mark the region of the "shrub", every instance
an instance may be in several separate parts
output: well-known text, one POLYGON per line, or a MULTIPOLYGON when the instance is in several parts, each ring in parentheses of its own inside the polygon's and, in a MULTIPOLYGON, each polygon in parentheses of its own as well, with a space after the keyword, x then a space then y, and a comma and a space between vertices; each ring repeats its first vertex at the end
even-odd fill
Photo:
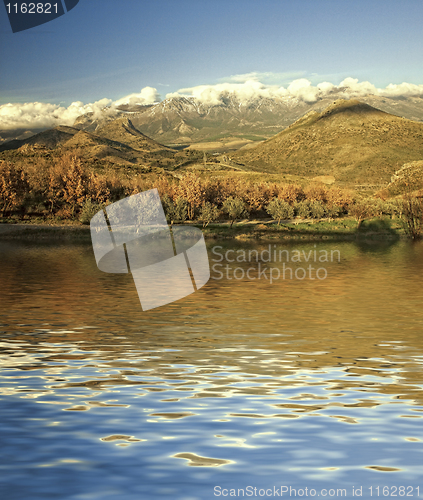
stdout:
POLYGON ((358 222, 357 229, 359 229, 363 221, 368 218, 373 217, 375 213, 375 208, 374 201, 370 199, 364 199, 362 200, 358 200, 353 204, 349 208, 349 214, 355 217, 356 221, 358 222))
POLYGON ((311 216, 310 203, 307 201, 302 201, 295 203, 294 207, 295 211, 295 213, 298 217, 303 218, 305 219, 310 217, 311 216))
POLYGON ((401 216, 406 234, 413 239, 416 239, 421 237, 423 230, 423 198, 407 194, 403 196, 400 202, 401 216))
POLYGON ((313 200, 315 201, 311 201, 309 205, 310 209, 310 216, 314 219, 320 219, 325 216, 326 211, 325 207, 321 201, 313 200))
POLYGON ((105 206, 105 204, 96 203, 90 199, 87 199, 83 204, 80 212, 79 219, 81 223, 85 224, 89 224, 92 218, 98 211, 102 210, 105 206))
POLYGON ((294 214, 294 208, 285 201, 277 198, 274 198, 268 205, 266 209, 267 213, 277 220, 279 226, 281 220, 284 219, 284 220, 293 218, 294 214))
POLYGON ((187 221, 188 211, 188 202, 184 198, 178 197, 174 202, 166 193, 162 198, 162 203, 167 221, 171 226, 175 223, 181 223, 187 221))
POLYGON ((242 199, 238 198, 228 197, 223 204, 223 211, 228 214, 231 222, 230 227, 232 227, 233 223, 239 218, 244 215, 247 215, 246 207, 242 199))
POLYGON ((204 202, 201 208, 199 219, 203 224, 203 229, 205 226, 206 228, 209 223, 214 221, 218 218, 219 214, 219 210, 216 206, 209 202, 204 202))

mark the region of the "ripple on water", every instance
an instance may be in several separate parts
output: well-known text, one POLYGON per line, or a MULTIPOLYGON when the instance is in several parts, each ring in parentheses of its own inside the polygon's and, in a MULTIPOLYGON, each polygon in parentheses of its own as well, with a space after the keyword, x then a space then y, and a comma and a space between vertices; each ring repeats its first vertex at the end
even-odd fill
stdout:
POLYGON ((384 248, 379 262, 368 249, 349 243, 342 246, 345 260, 318 288, 308 281, 273 284, 236 282, 210 282, 201 291, 164 309, 142 313, 131 282, 122 276, 104 276, 91 265, 92 254, 82 248, 21 251, 23 272, 19 271, 13 251, 0 261, 2 325, 0 388, 2 426, 1 445, 5 458, 0 469, 16 499, 62 498, 64 483, 69 498, 109 498, 113 500, 212 498, 214 484, 237 487, 249 483, 260 488, 274 483, 313 487, 342 487, 353 484, 372 485, 378 472, 387 484, 418 484, 422 477, 423 347, 421 340, 423 289, 415 278, 423 270, 423 245, 384 248), (411 258, 414 269, 406 272, 411 258), (26 287, 33 280, 34 292, 26 287))

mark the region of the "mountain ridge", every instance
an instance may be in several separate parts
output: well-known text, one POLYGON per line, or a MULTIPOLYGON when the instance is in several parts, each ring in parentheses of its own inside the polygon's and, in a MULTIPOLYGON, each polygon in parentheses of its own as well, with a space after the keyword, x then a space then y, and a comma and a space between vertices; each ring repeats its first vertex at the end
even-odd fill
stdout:
MULTIPOLYGON (((285 99, 264 97, 241 100, 234 95, 228 93, 222 96, 220 102, 207 104, 193 97, 172 97, 151 106, 141 112, 133 111, 127 106, 125 113, 131 120, 136 128, 149 137, 165 144, 188 144, 213 140, 217 137, 240 136, 252 136, 256 140, 265 140, 289 126, 309 111, 321 112, 343 93, 336 92, 311 104, 296 98, 285 99)), ((370 95, 359 99, 360 101, 388 113, 418 121, 423 121, 423 97, 392 98, 370 95)), ((92 121, 85 119, 84 126, 80 120, 73 125, 81 128, 88 127, 93 130, 101 126, 102 119, 111 120, 111 115, 105 114, 103 118, 92 121)))

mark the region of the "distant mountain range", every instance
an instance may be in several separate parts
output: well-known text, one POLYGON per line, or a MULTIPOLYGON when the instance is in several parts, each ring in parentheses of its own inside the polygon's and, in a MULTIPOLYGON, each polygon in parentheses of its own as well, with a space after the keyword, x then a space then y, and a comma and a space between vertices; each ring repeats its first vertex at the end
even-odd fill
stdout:
MULTIPOLYGON (((129 118, 136 129, 145 135, 159 142, 170 146, 191 144, 205 141, 213 142, 226 138, 244 139, 255 142, 271 137, 284 129, 309 111, 321 112, 335 100, 345 97, 346 89, 340 88, 311 104, 297 98, 272 98, 258 97, 247 100, 241 100, 233 93, 222 94, 219 104, 208 104, 194 97, 172 97, 154 105, 122 105, 117 108, 105 108, 101 115, 90 113, 82 115, 72 124, 74 128, 97 134, 109 122, 119 118, 129 118)), ((369 94, 364 97, 360 97, 360 101, 386 112, 416 121, 423 121, 423 97, 382 97, 369 94)), ((26 139, 32 135, 29 130, 0 131, 0 144, 16 139, 26 139)))
MULTIPOLYGON (((154 105, 135 108, 127 106, 116 111, 117 115, 122 114, 129 117, 136 128, 149 137, 167 145, 190 144, 205 141, 215 141, 222 138, 233 137, 240 137, 257 141, 271 137, 293 123, 307 112, 312 111, 321 112, 342 94, 341 89, 329 96, 311 104, 295 98, 283 99, 261 97, 245 101, 239 99, 233 94, 228 93, 222 97, 220 104, 207 104, 193 97, 172 97, 154 105)), ((385 112, 417 121, 423 121, 423 97, 382 97, 370 95, 359 100, 385 112)), ((106 122, 115 118, 109 111, 99 118, 88 114, 83 115, 76 120, 74 127, 96 133, 106 122)))

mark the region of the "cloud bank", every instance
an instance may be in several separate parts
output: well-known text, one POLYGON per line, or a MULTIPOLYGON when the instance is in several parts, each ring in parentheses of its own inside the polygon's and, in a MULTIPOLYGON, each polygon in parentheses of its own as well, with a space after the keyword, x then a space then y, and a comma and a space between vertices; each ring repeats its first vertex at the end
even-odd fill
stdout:
MULTIPOLYGON (((338 86, 328 82, 324 82, 314 85, 306 78, 301 78, 291 81, 287 87, 263 83, 263 81, 271 81, 276 74, 266 73, 249 73, 242 75, 237 75, 230 77, 228 82, 219 83, 212 85, 203 85, 182 89, 166 95, 167 98, 184 96, 194 98, 206 105, 219 105, 224 97, 230 95, 235 97, 241 102, 247 102, 256 98, 281 99, 287 101, 300 101, 311 103, 335 93, 337 98, 358 98, 370 95, 385 97, 416 96, 423 96, 423 85, 417 85, 408 83, 390 84, 384 88, 377 88, 368 81, 360 82, 356 79, 349 77, 343 80, 338 86)), ((115 101, 105 98, 93 103, 85 104, 79 101, 73 103, 67 107, 54 104, 36 102, 21 104, 11 103, 0 106, 0 130, 22 129, 27 130, 43 129, 63 125, 72 126, 77 118, 81 115, 91 113, 95 116, 105 112, 114 113, 117 107, 124 104, 137 105, 147 105, 159 102, 161 98, 156 89, 152 87, 144 87, 140 93, 133 93, 115 101)), ((288 74, 278 74, 284 76, 288 74)))
POLYGON ((338 86, 328 82, 323 82, 313 86, 308 79, 302 78, 292 81, 287 87, 272 85, 266 85, 258 80, 253 72, 247 75, 232 76, 230 82, 211 85, 203 85, 182 89, 175 93, 167 94, 166 98, 180 96, 193 97, 207 105, 218 105, 224 96, 232 95, 242 102, 247 102, 255 97, 289 100, 297 100, 312 103, 331 94, 336 93, 338 97, 351 98, 357 98, 369 95, 385 97, 412 96, 423 96, 423 85, 418 85, 406 83, 398 84, 390 84, 385 88, 377 88, 368 81, 360 82, 356 79, 349 77, 343 80, 338 86), (251 79, 242 80, 250 75, 251 79), (243 83, 233 83, 241 80, 243 83))
POLYGON ((68 107, 47 103, 33 102, 21 104, 15 103, 9 103, 0 106, 0 130, 12 130, 17 129, 32 130, 49 128, 61 125, 72 126, 77 118, 83 114, 94 113, 94 117, 99 116, 105 111, 113 113, 117 106, 124 104, 153 104, 161 99, 155 88, 149 87, 144 87, 139 94, 133 93, 114 102, 110 99, 106 98, 101 99, 93 103, 85 104, 79 101, 73 103, 68 107))
POLYGON ((11 103, 0 106, 0 130, 21 129, 30 130, 54 127, 60 125, 72 125, 78 116, 88 113, 100 114, 103 109, 111 105, 112 100, 104 98, 94 103, 84 105, 81 101, 74 102, 66 108, 58 105, 46 103, 34 102, 22 104, 15 104, 11 103))

